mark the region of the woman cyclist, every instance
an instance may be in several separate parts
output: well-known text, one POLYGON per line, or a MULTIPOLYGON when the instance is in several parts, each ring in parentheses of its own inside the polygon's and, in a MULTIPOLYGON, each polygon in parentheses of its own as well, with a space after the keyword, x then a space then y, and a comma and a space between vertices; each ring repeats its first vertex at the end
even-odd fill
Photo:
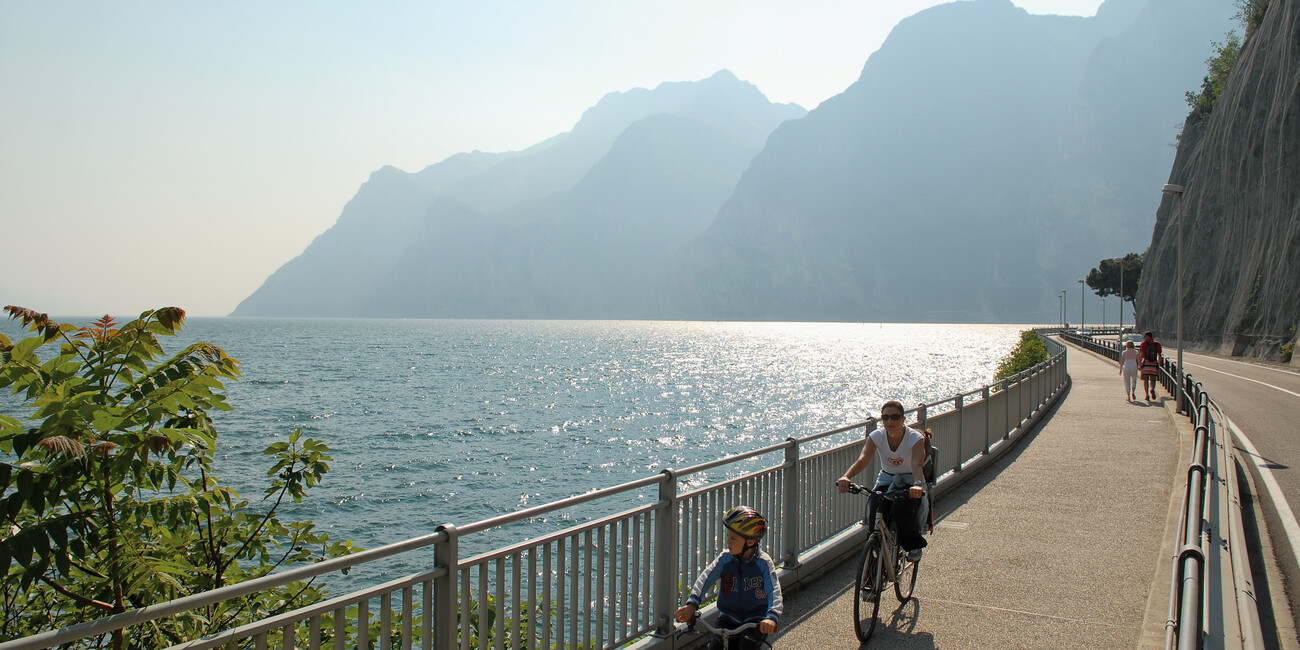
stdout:
MULTIPOLYGON (((893 502, 890 514, 898 526, 898 545, 908 552, 909 560, 918 560, 927 543, 921 533, 917 508, 924 502, 925 484, 923 469, 926 454, 923 434, 903 424, 904 408, 900 402, 892 400, 882 405, 880 420, 881 426, 869 435, 860 456, 836 482, 840 493, 847 492, 851 479, 868 466, 875 453, 880 450, 882 471, 876 480, 875 488, 887 487, 891 490, 899 490, 909 486, 909 498, 893 502)), ((875 514, 868 512, 868 522, 875 514)))

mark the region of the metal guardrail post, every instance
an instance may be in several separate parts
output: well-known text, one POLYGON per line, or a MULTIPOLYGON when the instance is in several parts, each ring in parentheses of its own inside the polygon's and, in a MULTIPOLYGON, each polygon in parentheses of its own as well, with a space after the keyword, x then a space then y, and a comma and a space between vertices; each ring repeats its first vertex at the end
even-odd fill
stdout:
POLYGON ((1017 412, 1018 415, 1015 429, 1018 433, 1025 421, 1024 396, 1025 389, 1024 386, 1024 372, 1016 373, 1015 378, 1017 386, 1017 403, 1018 401, 1017 412))
POLYGON ((1009 439, 1012 430, 1010 416, 1010 396, 1009 392, 1010 378, 1004 378, 1001 382, 1001 390, 1003 397, 1005 418, 1004 419, 1004 425, 1002 435, 1004 441, 1009 439))
POLYGON ((959 393, 955 398, 955 403, 957 423, 958 455, 959 460, 954 469, 959 474, 962 468, 962 459, 968 458, 965 454, 964 447, 965 438, 964 431, 964 417, 963 396, 959 393))
POLYGON ((1032 405, 1031 414, 1038 412, 1044 401, 1044 393, 1042 385, 1042 373, 1030 369, 1030 379, 1031 401, 1032 405))
POLYGON ((677 472, 672 469, 666 469, 661 472, 668 479, 659 484, 659 502, 665 506, 657 511, 658 519, 655 534, 655 545, 653 558, 655 591, 654 595, 655 615, 658 621, 656 635, 667 636, 672 632, 674 615, 678 604, 678 531, 679 525, 677 483, 677 472))
POLYGON ((985 415, 984 430, 984 449, 983 453, 988 455, 991 443, 990 441, 991 431, 991 413, 990 390, 989 386, 985 385, 982 389, 982 397, 984 401, 984 411, 985 415))
POLYGON ((433 648, 451 648, 456 646, 457 627, 455 621, 455 612, 457 608, 456 586, 458 573, 458 543, 459 535, 454 524, 442 524, 435 530, 447 533, 447 541, 434 544, 435 566, 445 568, 447 573, 434 579, 434 599, 433 648))
POLYGON ((798 505, 799 487, 798 466, 800 455, 798 441, 792 437, 787 437, 788 446, 785 451, 784 476, 784 510, 782 514, 786 552, 782 560, 784 568, 789 569, 799 566, 799 551, 804 548, 799 534, 803 527, 799 526, 798 505))

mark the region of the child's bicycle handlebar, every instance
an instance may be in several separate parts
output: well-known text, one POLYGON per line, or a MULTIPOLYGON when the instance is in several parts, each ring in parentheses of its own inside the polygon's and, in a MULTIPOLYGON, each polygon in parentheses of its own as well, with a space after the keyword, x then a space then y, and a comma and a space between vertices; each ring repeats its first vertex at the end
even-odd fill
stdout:
POLYGON ((724 636, 724 637, 737 635, 751 629, 758 628, 759 622, 750 622, 734 628, 727 629, 716 627, 707 620, 702 618, 697 612, 686 625, 686 632, 695 632, 695 627, 697 623, 703 626, 706 631, 724 636))

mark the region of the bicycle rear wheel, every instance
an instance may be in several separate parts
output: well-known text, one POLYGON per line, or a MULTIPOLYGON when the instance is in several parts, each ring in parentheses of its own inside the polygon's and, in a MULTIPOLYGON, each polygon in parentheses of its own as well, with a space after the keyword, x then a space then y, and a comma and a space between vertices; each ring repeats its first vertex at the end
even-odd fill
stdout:
POLYGON ((884 565, 881 550, 881 540, 878 534, 873 533, 865 544, 856 578, 854 604, 854 622, 855 632, 861 643, 865 643, 873 632, 877 622, 880 603, 880 594, 883 584, 884 565))
POLYGON ((912 597, 917 575, 920 560, 909 561, 906 556, 906 552, 899 549, 898 560, 894 590, 899 602, 904 603, 912 597))

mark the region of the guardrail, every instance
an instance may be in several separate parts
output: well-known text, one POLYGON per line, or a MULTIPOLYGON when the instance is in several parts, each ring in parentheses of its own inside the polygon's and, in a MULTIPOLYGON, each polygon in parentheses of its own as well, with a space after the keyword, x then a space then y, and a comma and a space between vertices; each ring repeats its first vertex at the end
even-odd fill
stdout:
MULTIPOLYGON (((867 533, 861 500, 837 498, 833 481, 858 457, 863 437, 877 424, 870 420, 686 468, 664 470, 661 474, 462 526, 444 524, 430 535, 2 644, 0 650, 44 648, 85 640, 94 647, 104 635, 254 593, 398 554, 433 549, 429 570, 309 605, 235 629, 218 631, 170 647, 194 650, 220 647, 341 648, 608 648, 630 645, 645 648, 676 648, 671 621, 694 579, 722 545, 719 518, 730 506, 745 503, 767 514, 771 523, 764 545, 777 562, 783 588, 816 577, 859 548, 867 533), (537 519, 560 512, 581 519, 580 506, 617 504, 625 499, 641 505, 534 538, 537 519), (461 541, 473 534, 491 538, 497 549, 470 557, 461 557, 461 541), (499 540, 512 535, 521 539, 501 545, 499 540)), ((935 497, 952 490, 975 470, 999 457, 1038 422, 1068 386, 1065 347, 1048 338, 1049 360, 996 383, 907 411, 933 431, 937 448, 935 497)), ((877 458, 868 472, 879 470, 877 458)))
MULTIPOLYGON (((1232 433, 1221 410, 1190 374, 1184 373, 1181 387, 1177 378, 1177 365, 1166 358, 1161 366, 1160 383, 1173 396, 1181 388, 1188 416, 1195 428, 1193 453, 1188 467, 1177 538, 1179 546, 1171 580, 1169 615, 1166 625, 1166 650, 1190 650, 1204 648, 1211 639, 1215 648, 1263 648, 1263 637, 1244 531, 1236 463, 1230 445, 1232 433)), ((1120 344, 1065 333, 1063 339, 1119 362, 1120 344)))

